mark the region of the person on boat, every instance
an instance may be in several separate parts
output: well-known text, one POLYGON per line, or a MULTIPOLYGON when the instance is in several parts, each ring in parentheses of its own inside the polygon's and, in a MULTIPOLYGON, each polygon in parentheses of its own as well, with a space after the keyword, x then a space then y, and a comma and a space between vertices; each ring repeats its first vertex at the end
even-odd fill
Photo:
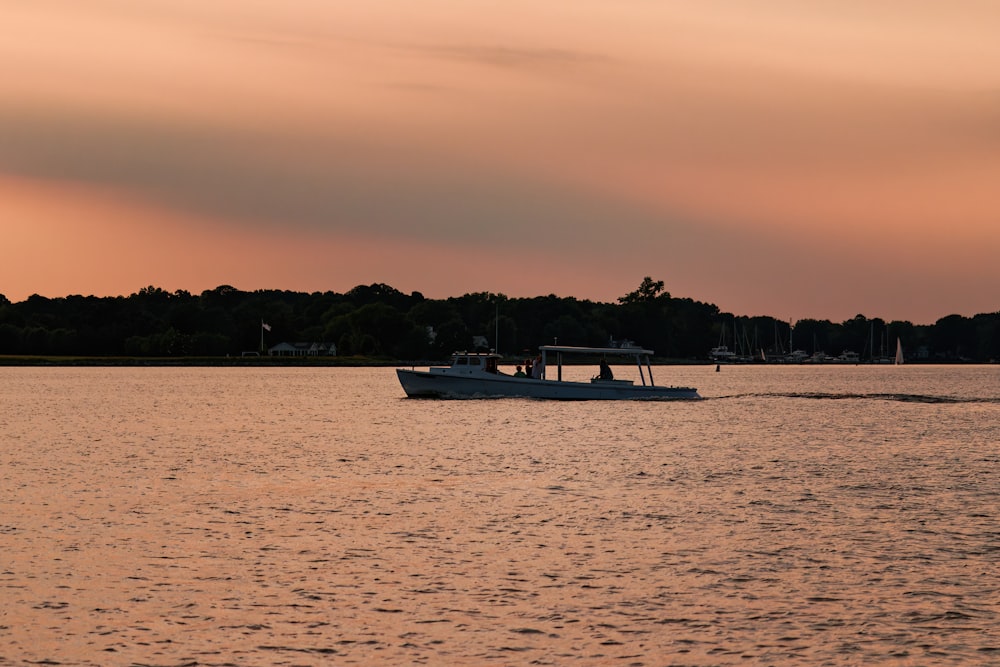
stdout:
POLYGON ((514 373, 514 377, 527 377, 525 373, 520 365, 516 366, 516 372, 514 373))
POLYGON ((613 372, 608 364, 605 359, 602 359, 600 363, 599 379, 604 380, 613 380, 613 372))
POLYGON ((544 371, 544 364, 541 355, 538 355, 532 365, 532 370, 531 377, 535 379, 542 379, 544 371))

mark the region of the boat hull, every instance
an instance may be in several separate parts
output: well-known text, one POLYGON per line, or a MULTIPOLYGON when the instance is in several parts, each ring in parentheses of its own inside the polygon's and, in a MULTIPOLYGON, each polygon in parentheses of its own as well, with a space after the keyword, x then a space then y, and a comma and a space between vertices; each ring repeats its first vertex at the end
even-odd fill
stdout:
POLYGON ((672 400, 701 398, 694 388, 641 385, 621 382, 577 382, 524 378, 502 375, 479 374, 473 375, 460 375, 401 369, 397 369, 397 376, 406 395, 412 398, 498 398, 515 397, 560 400, 672 400))

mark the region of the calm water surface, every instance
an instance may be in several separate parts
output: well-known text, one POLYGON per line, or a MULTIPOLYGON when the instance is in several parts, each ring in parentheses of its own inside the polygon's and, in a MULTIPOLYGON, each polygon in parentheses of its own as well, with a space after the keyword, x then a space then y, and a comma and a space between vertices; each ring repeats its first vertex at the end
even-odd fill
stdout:
POLYGON ((224 665, 403 664, 456 665, 1000 665, 1000 367, 722 367, 656 368, 658 383, 696 385, 707 400, 688 403, 405 400, 392 369, 0 368, 0 664, 224 665))

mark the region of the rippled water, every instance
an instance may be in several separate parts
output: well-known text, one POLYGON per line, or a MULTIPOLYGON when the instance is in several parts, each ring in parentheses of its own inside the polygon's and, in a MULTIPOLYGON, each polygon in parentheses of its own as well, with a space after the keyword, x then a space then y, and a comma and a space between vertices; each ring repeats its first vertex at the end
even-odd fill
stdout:
POLYGON ((707 400, 689 403, 405 400, 391 369, 0 368, 0 664, 285 665, 322 664, 883 665, 1000 664, 1000 367, 712 367, 657 368, 657 382, 697 386, 707 400))

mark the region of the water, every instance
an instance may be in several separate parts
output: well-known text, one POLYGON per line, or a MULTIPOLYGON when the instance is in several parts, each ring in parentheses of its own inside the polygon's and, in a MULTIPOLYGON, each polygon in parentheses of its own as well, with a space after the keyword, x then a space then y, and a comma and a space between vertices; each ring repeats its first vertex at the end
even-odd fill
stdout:
POLYGON ((1000 367, 722 367, 656 368, 657 382, 697 386, 707 400, 692 403, 405 400, 391 369, 0 368, 0 664, 279 665, 357 664, 504 665, 867 665, 1000 664, 1000 367))

